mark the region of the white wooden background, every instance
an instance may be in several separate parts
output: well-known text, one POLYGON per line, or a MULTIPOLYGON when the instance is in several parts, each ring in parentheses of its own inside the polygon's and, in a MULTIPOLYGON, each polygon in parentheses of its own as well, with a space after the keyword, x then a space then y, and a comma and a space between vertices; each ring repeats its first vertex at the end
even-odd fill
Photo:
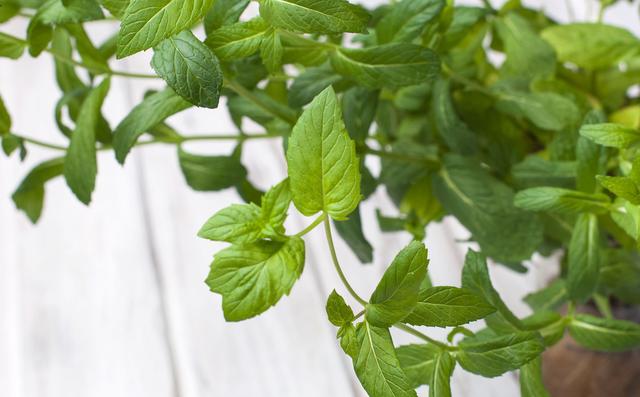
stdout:
MULTIPOLYGON (((44 214, 38 226, 32 226, 14 207, 9 197, 30 166, 54 154, 34 147, 26 164, 0 156, 0 397, 118 397, 149 396, 158 397, 243 396, 288 397, 365 396, 335 339, 335 330, 324 317, 324 302, 333 287, 344 293, 329 261, 323 234, 314 231, 307 240, 307 262, 305 272, 291 294, 265 314, 243 323, 224 323, 219 296, 209 292, 204 282, 212 255, 223 246, 196 238, 198 227, 214 212, 240 199, 231 190, 220 193, 195 193, 186 187, 178 167, 174 147, 148 147, 136 149, 123 168, 116 163, 112 153, 100 153, 98 185, 90 208, 79 204, 60 178, 48 184, 44 214)), ((59 94, 52 77, 52 60, 46 54, 35 60, 26 55, 17 63, 0 58, 0 91, 13 117, 15 132, 50 141, 65 143, 55 128, 52 110, 59 94)), ((410 238, 405 234, 379 234, 374 217, 375 207, 391 208, 381 190, 363 208, 365 234, 376 248, 374 265, 361 266, 340 240, 337 246, 349 278, 363 295, 369 294, 391 258, 410 238)), ((453 220, 429 228, 427 242, 431 259, 430 270, 435 284, 458 285, 465 248, 453 241, 468 234, 453 220)), ((535 259, 527 276, 517 275, 497 266, 490 269, 500 291, 518 315, 529 313, 520 300, 525 294, 542 286, 553 273, 554 264, 535 259)), ((254 182, 263 189, 283 178, 286 171, 279 142, 265 143, 249 142, 243 159, 254 182)), ((512 373, 490 381, 457 369, 454 374, 452 388, 456 397, 510 397, 518 395, 517 376, 512 373)), ((105 107, 108 118, 114 126, 155 82, 115 78, 105 107)), ((220 111, 190 110, 170 119, 179 131, 195 134, 233 132, 232 125, 223 106, 220 111)), ((608 13, 606 19, 638 28, 637 10, 621 5, 608 13)), ((149 72, 149 53, 111 65, 122 70, 149 72)), ((541 4, 561 19, 568 19, 565 4, 557 0, 527 2, 541 4)), ((199 144, 189 149, 206 153, 230 152, 232 146, 199 144)), ((0 30, 25 37, 25 20, 0 26, 0 30)), ((95 35, 102 37, 118 28, 113 22, 96 22, 95 35)), ((573 0, 577 19, 583 19, 588 9, 583 0, 573 0)), ((300 230, 309 220, 293 217, 289 230, 300 230)), ((413 342, 409 336, 393 333, 399 343, 413 342)), ((435 337, 444 337, 444 331, 424 330, 435 337)))

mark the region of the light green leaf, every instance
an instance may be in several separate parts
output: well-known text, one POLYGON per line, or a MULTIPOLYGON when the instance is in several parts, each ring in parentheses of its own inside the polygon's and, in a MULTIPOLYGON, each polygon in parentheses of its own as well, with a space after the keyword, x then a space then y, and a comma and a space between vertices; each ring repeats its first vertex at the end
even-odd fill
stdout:
POLYGON ((535 215, 516 208, 513 204, 513 191, 507 186, 493 177, 475 160, 454 155, 445 155, 444 160, 444 167, 434 179, 433 188, 436 196, 445 209, 458 218, 461 223, 471 231, 473 239, 478 242, 483 252, 498 261, 513 262, 529 259, 542 241, 542 225, 535 215))
POLYGON ((330 322, 337 327, 341 327, 345 325, 350 324, 354 319, 354 315, 353 311, 350 306, 346 303, 343 297, 338 294, 334 289, 328 298, 326 305, 326 311, 330 322))
POLYGON ((417 397, 406 375, 402 370, 394 348, 392 339, 388 329, 376 327, 365 321, 358 324, 356 332, 359 349, 354 360, 354 367, 359 380, 370 397, 417 397))
POLYGON ((576 126, 579 122, 581 114, 579 108, 574 102, 559 94, 551 92, 536 92, 530 93, 515 91, 503 91, 498 93, 499 100, 496 104, 497 108, 502 111, 513 116, 525 118, 539 128, 554 131, 559 131, 576 126))
POLYGON ((123 164, 129 152, 140 136, 170 116, 179 112, 192 106, 191 104, 180 97, 170 87, 166 89, 148 96, 127 115, 114 130, 113 145, 118 162, 123 164))
POLYGON ((102 105, 110 87, 110 81, 108 78, 103 80, 101 84, 91 90, 82 104, 65 158, 64 173, 67 184, 80 201, 87 205, 91 202, 92 193, 95 187, 95 181, 97 173, 96 144, 96 131, 100 118, 102 105))
POLYGON ((362 8, 352 4, 345 0, 261 0, 260 5, 260 14, 271 25, 277 28, 308 33, 327 33, 325 34, 348 32, 364 32, 370 15, 362 8))
POLYGON ((39 219, 42 213, 44 196, 45 191, 44 186, 47 181, 63 174, 64 164, 64 157, 49 160, 42 163, 33 168, 22 181, 11 197, 18 209, 23 211, 32 222, 36 223, 39 219))
POLYGON ((337 220, 344 220, 357 206, 360 200, 360 182, 359 161, 355 152, 355 144, 349 137, 342 120, 341 110, 334 91, 330 86, 317 96, 300 117, 294 127, 288 142, 287 159, 291 190, 294 204, 302 214, 310 216, 323 211, 337 220))
POLYGON ((460 349, 456 357, 461 366, 467 371, 487 377, 495 377, 519 368, 538 356, 544 351, 543 340, 537 332, 520 332, 508 335, 485 337, 478 336, 466 338, 459 344, 460 349))
POLYGON ((550 397, 550 396, 545 387, 542 379, 541 358, 537 357, 520 368, 520 388, 522 397, 550 397))
POLYGON ((274 29, 270 29, 265 35, 262 41, 260 49, 260 54, 267 69, 272 73, 277 73, 281 69, 284 50, 279 33, 274 29))
POLYGON ((622 176, 617 177, 600 175, 595 177, 599 184, 619 197, 623 198, 636 205, 640 205, 640 186, 632 177, 622 176))
POLYGON ((569 62, 586 69, 601 69, 615 64, 627 56, 637 54, 640 47, 640 43, 634 35, 625 29, 599 23, 571 23, 573 24, 556 25, 546 28, 540 35, 553 46, 561 62, 569 62))
POLYGON ((433 374, 429 384, 429 397, 451 397, 451 392, 450 383, 451 377, 455 368, 456 362, 450 354, 445 351, 441 351, 435 358, 433 364, 433 374))
POLYGON ((600 239, 597 216, 593 214, 580 214, 577 219, 568 249, 567 291, 570 298, 574 300, 583 301, 590 297, 597 287, 602 257, 601 259, 600 239))
POLYGON ((299 238, 293 237, 284 242, 268 241, 264 240, 249 244, 233 245, 217 253, 214 258, 209 275, 206 282, 212 291, 222 295, 224 316, 227 321, 240 321, 259 315, 277 303, 282 296, 289 294, 295 282, 300 276, 304 266, 305 250, 304 241, 299 238))
POLYGON ((441 349, 431 344, 412 344, 411 345, 399 346, 396 350, 397 355, 403 370, 411 382, 413 387, 417 387, 421 385, 427 385, 431 382, 434 372, 434 364, 441 349))
POLYGON ((496 311, 482 296, 472 291, 461 288, 441 286, 425 289, 420 291, 417 304, 413 310, 402 322, 415 325, 445 327, 450 326, 457 326, 481 319, 496 311))
POLYGON ((0 98, 0 136, 9 134, 11 132, 12 122, 10 115, 1 97, 0 98))
POLYGON ((598 144, 608 147, 612 147, 624 149, 640 141, 640 131, 621 125, 609 123, 605 123, 601 124, 591 124, 582 126, 580 130, 580 135, 589 139, 598 144))
POLYGON ((203 17, 211 6, 213 0, 132 0, 127 8, 123 17, 118 36, 116 58, 122 58, 153 47, 165 39, 191 27, 203 17))
POLYGON ((219 211, 206 222, 198 233, 198 236, 204 238, 216 241, 224 241, 232 243, 248 243, 256 241, 262 236, 263 225, 260 207, 252 203, 248 204, 234 204, 219 211))
POLYGON ((428 262, 426 249, 423 243, 413 240, 409 245, 401 250, 387 269, 371 296, 366 308, 366 320, 374 326, 391 326, 406 317, 416 305, 420 286, 426 275, 428 262))
POLYGON ((193 189, 199 191, 216 191, 235 186, 243 181, 247 174, 245 169, 237 156, 204 156, 187 153, 183 149, 179 147, 178 154, 180 166, 187 183, 193 189))
POLYGON ((421 34, 432 20, 439 16, 445 2, 442 0, 403 0, 393 5, 390 11, 380 20, 376 26, 376 34, 378 44, 383 44, 391 42, 411 42, 421 34))
POLYGON ((529 211, 547 211, 562 214, 578 214, 586 212, 590 212, 598 214, 603 214, 608 212, 611 206, 610 199, 605 194, 585 193, 568 189, 549 187, 537 187, 523 190, 517 193, 514 199, 515 206, 529 211))
POLYGON ((600 318, 584 314, 578 314, 571 319, 569 326, 569 331, 572 337, 581 345, 590 349, 601 351, 614 352, 629 350, 640 347, 640 326, 632 322, 621 320, 600 318))
POLYGON ((334 221, 334 225, 338 233, 357 256, 362 263, 370 263, 373 259, 373 248, 364 235, 361 222, 360 210, 358 207, 349 217, 346 221, 334 221))
POLYGON ((12 59, 17 59, 21 57, 24 51, 26 46, 25 42, 17 40, 16 38, 0 32, 0 57, 6 57, 12 59))
POLYGON ((240 17, 249 4, 251 0, 215 0, 213 5, 207 14, 204 21, 205 29, 208 37, 214 30, 221 28, 223 26, 232 24, 238 21, 240 17))
POLYGON ((255 53, 259 50, 268 28, 268 25, 260 18, 256 18, 246 21, 224 26, 212 32, 205 41, 205 44, 210 47, 219 58, 225 61, 245 58, 255 53))
POLYGON ((434 86, 432 106, 436 125, 440 135, 449 148, 454 152, 465 155, 473 155, 476 151, 478 144, 475 133, 458 117, 451 98, 450 89, 451 89, 449 80, 439 79, 434 86))
POLYGON ((640 206, 634 205, 623 199, 617 199, 610 214, 614 222, 636 241, 640 240, 640 206))
POLYGON ((369 88, 379 88, 387 86, 398 87, 418 84, 433 80, 440 71, 440 61, 438 57, 433 51, 417 45, 405 43, 395 43, 361 49, 350 49, 342 48, 333 52, 331 56, 331 62, 336 72, 353 79, 360 84, 369 88))
POLYGON ((265 236, 271 237, 284 234, 284 223, 286 219, 288 209, 292 200, 291 195, 289 180, 285 180, 274 186, 266 192, 261 201, 261 215, 265 225, 265 236))
POLYGON ((159 43, 155 48, 151 64, 154 69, 178 95, 197 106, 209 108, 217 108, 223 81, 223 77, 218 60, 211 50, 193 35, 190 31, 186 30, 159 43))
POLYGON ((131 1, 132 0, 100 0, 100 4, 106 9, 114 16, 120 20, 123 16, 125 11, 131 1))

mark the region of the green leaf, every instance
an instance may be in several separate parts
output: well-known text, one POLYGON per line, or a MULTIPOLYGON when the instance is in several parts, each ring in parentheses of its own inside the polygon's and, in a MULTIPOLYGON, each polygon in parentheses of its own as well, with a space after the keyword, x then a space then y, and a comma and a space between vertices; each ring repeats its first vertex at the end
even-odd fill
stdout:
POLYGON ((576 126, 579 123, 581 115, 580 110, 574 102, 559 94, 551 92, 538 92, 528 93, 509 90, 511 91, 501 91, 498 95, 499 99, 496 106, 499 110, 512 116, 525 118, 539 128, 546 130, 559 131, 576 126))
POLYGON ((64 162, 64 157, 49 160, 42 163, 33 168, 22 181, 12 196, 13 201, 18 209, 23 211, 32 222, 36 223, 39 219, 42 213, 44 196, 45 191, 44 186, 47 181, 63 174, 64 162))
POLYGON ((640 241, 640 206, 634 205, 622 199, 617 199, 610 214, 613 221, 636 241, 640 241))
POLYGON ((226 61, 245 58, 257 52, 260 48, 268 28, 268 25, 260 18, 256 18, 246 21, 224 26, 212 32, 205 41, 205 44, 210 47, 221 60, 226 61))
POLYGON ((10 115, 1 97, 0 98, 0 136, 6 135, 11 132, 12 122, 10 115))
POLYGON ((544 346, 541 336, 536 332, 519 332, 508 335, 485 337, 478 336, 466 338, 458 345, 460 349, 456 357, 461 366, 467 371, 487 377, 494 377, 502 375, 506 372, 520 368, 541 354, 544 350, 544 346))
POLYGON ((608 147, 613 147, 623 149, 627 148, 640 141, 640 131, 621 125, 609 123, 604 123, 602 124, 591 124, 582 126, 580 130, 580 135, 587 138, 600 145, 608 147))
POLYGON ((448 147, 454 152, 465 155, 473 155, 476 151, 478 144, 475 133, 457 116, 451 97, 450 91, 451 87, 448 80, 441 79, 436 82, 433 89, 433 97, 432 106, 436 125, 440 135, 448 147))
POLYGON ((235 186, 240 183, 245 179, 247 173, 237 156, 204 156, 187 153, 183 149, 179 147, 178 154, 180 166, 187 183, 191 188, 197 191, 216 191, 235 186))
POLYGON ((360 348, 356 333, 356 329, 351 322, 339 328, 337 335, 340 340, 340 345, 344 352, 355 361, 359 352, 360 348))
POLYGON ((260 14, 271 26, 288 30, 309 33, 321 33, 364 32, 370 15, 361 7, 351 4, 345 0, 261 0, 260 5, 260 14))
POLYGON ((493 177, 477 162, 471 159, 449 154, 444 157, 444 166, 433 182, 434 193, 444 208, 456 217, 472 234, 473 239, 478 242, 483 252, 498 261, 513 262, 529 259, 542 241, 542 225, 535 215, 516 208, 513 204, 513 191, 507 186, 493 177))
POLYGON ((261 44, 260 50, 260 54, 267 69, 272 73, 277 73, 281 69, 284 50, 280 36, 276 29, 270 29, 264 37, 261 44))
POLYGON ((404 318, 413 310, 417 303, 420 285, 426 276, 428 262, 426 249, 423 243, 413 240, 409 245, 401 250, 387 269, 371 296, 366 308, 366 320, 374 326, 391 326, 404 318))
POLYGON ((132 0, 100 0, 100 4, 106 9, 114 16, 120 20, 123 16, 125 11, 131 1, 132 0))
POLYGON ((353 87, 344 93, 342 99, 342 105, 345 125, 352 139, 357 141, 361 141, 367 138, 369 134, 369 130, 375 117, 378 103, 379 92, 361 87, 353 87))
POLYGON ((16 60, 21 57, 24 51, 26 46, 25 42, 18 40, 12 36, 5 34, 0 32, 0 57, 4 57, 16 60))
POLYGON ((635 205, 640 205, 640 187, 636 181, 632 177, 622 176, 619 177, 599 175, 595 177, 599 184, 619 197, 623 198, 635 205))
POLYGON ((190 107, 192 105, 180 97, 171 88, 166 88, 165 90, 149 95, 126 116, 114 130, 113 145, 118 162, 124 164, 126 158, 129 152, 140 136, 170 116, 190 107))
POLYGON ((541 311, 554 310, 558 309, 561 305, 565 303, 567 299, 567 293, 565 281, 561 279, 557 279, 541 290, 529 294, 523 299, 531 308, 533 310, 537 312, 541 311))
POLYGON ((480 295, 472 291, 461 288, 442 286, 421 290, 418 297, 418 303, 408 317, 404 318, 403 322, 414 325, 433 326, 441 327, 456 326, 464 324, 481 319, 497 310, 480 295))
POLYGON ((318 67, 308 68, 298 76, 294 80, 289 90, 289 94, 288 101, 290 106, 295 107, 302 107, 310 102, 325 89, 333 84, 343 80, 341 76, 335 73, 328 63, 318 67))
POLYGON ((211 6, 213 0, 132 0, 124 13, 118 36, 116 58, 123 58, 153 47, 165 39, 191 27, 203 17, 211 6))
POLYGON ((602 258, 601 257, 600 240, 597 216, 593 214, 580 214, 577 219, 568 248, 567 290, 570 298, 574 300, 583 301, 590 297, 597 287, 602 258))
POLYGON ((284 223, 286 219, 288 209, 292 200, 289 179, 285 180, 276 185, 266 192, 261 201, 261 210, 262 218, 265 224, 265 236, 271 237, 284 234, 284 223))
POLYGON ((376 327, 365 321, 357 325, 356 333, 359 349, 354 360, 354 367, 359 380, 370 397, 417 397, 406 375, 402 370, 394 348, 392 339, 388 329, 376 327))
POLYGON ((205 29, 208 37, 214 30, 226 25, 230 25, 238 21, 240 17, 249 4, 251 0, 215 0, 213 5, 207 14, 204 21, 205 29))
POLYGON ((627 56, 637 54, 640 47, 640 43, 634 35, 625 29, 599 23, 572 23, 574 24, 557 25, 546 28, 540 35, 553 46, 561 62, 569 62, 586 69, 601 69, 615 64, 627 56))
POLYGON ((537 187, 520 191, 515 196, 514 203, 516 207, 531 211, 547 211, 562 214, 578 214, 586 212, 590 212, 598 214, 603 214, 608 212, 611 206, 610 199, 605 194, 585 193, 568 189, 549 187, 537 187))
POLYGON ((520 388, 522 397, 550 397, 550 396, 545 387, 542 378, 541 359, 539 356, 520 368, 520 388))
POLYGON ((413 344, 397 347, 396 352, 402 369, 410 380, 413 387, 417 387, 421 385, 427 385, 431 382, 434 372, 434 363, 438 357, 440 349, 432 344, 413 344))
POLYGON ((439 16, 444 6, 444 0, 403 0, 392 7, 390 11, 380 20, 376 26, 376 35, 378 44, 383 44, 391 42, 410 42, 419 36, 432 20, 439 16))
POLYGON ((509 325, 508 329, 515 330, 522 328, 521 322, 508 308, 492 285, 485 257, 479 253, 469 249, 466 255, 464 266, 462 272, 462 288, 473 291, 480 295, 493 307, 498 311, 490 316, 498 318, 509 325))
POLYGON ((328 298, 326 305, 326 311, 330 322, 337 327, 341 327, 345 325, 350 324, 354 319, 354 315, 353 311, 350 306, 346 303, 343 297, 338 294, 334 289, 328 298))
POLYGON ((429 384, 429 397, 451 397, 451 392, 450 383, 451 377, 455 368, 456 362, 450 354, 446 351, 442 351, 434 358, 433 369, 433 374, 429 384))
POLYGON ((575 184, 577 169, 576 162, 566 161, 548 161, 536 155, 530 155, 521 162, 515 165, 511 169, 511 174, 518 184, 525 187, 542 186, 571 187, 575 184))
POLYGON ((354 142, 350 139, 343 122, 340 108, 334 90, 330 86, 317 96, 299 118, 288 141, 287 159, 291 190, 294 204, 303 215, 310 216, 322 211, 337 220, 344 220, 357 206, 360 200, 360 182, 359 161, 356 155, 354 142))
POLYGON ((159 43, 155 48, 151 64, 154 69, 178 95, 197 106, 209 108, 217 108, 223 81, 223 77, 218 60, 211 50, 193 35, 190 31, 186 30, 159 43))
POLYGON ((433 80, 438 75, 440 68, 440 61, 438 57, 433 51, 417 45, 405 43, 395 43, 361 49, 351 49, 341 48, 333 52, 331 56, 331 62, 336 72, 353 79, 359 84, 369 88, 394 87, 399 87, 418 84, 433 80))
POLYGON ((371 263, 373 259, 373 248, 364 235, 361 222, 360 210, 358 207, 349 217, 347 220, 333 222, 338 233, 357 256, 362 263, 371 263))
POLYGON ((640 347, 640 326, 632 322, 621 320, 600 318, 584 314, 577 314, 571 320, 569 324, 569 331, 573 339, 581 345, 590 349, 601 351, 616 352, 628 350, 640 347))
POLYGON ((101 108, 110 87, 110 79, 106 78, 99 85, 90 91, 83 103, 78 116, 75 130, 71 136, 71 140, 65 157, 64 174, 67 184, 79 200, 87 205, 91 202, 92 193, 94 189, 97 172, 96 143, 96 131, 101 115, 101 108))
POLYGON ((263 313, 278 302, 283 295, 289 294, 295 282, 301 275, 304 265, 305 250, 304 241, 299 238, 293 237, 284 242, 268 241, 264 240, 249 244, 233 245, 217 253, 211 266, 211 270, 206 281, 212 292, 221 294, 223 299, 222 307, 226 321, 241 321, 263 313))

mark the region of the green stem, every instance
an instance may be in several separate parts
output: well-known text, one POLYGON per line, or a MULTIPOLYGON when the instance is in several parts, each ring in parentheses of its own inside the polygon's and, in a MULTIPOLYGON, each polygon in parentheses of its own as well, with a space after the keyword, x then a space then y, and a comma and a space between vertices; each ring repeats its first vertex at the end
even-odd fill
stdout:
POLYGON ((223 135, 204 135, 182 136, 180 137, 181 142, 192 141, 199 141, 222 140, 234 140, 243 141, 255 139, 264 139, 279 138, 283 136, 282 134, 257 133, 255 134, 251 134, 235 135, 231 134, 223 135))
POLYGON ((425 165, 428 168, 434 170, 438 169, 440 166, 440 162, 436 158, 432 159, 423 157, 409 156, 402 154, 381 150, 374 149, 368 146, 364 146, 364 151, 366 154, 375 155, 379 157, 383 157, 391 159, 395 159, 403 161, 417 163, 425 165))
POLYGON ((397 323, 393 325, 394 327, 428 342, 441 348, 449 350, 453 349, 453 347, 432 338, 413 328, 402 323, 397 323))
POLYGON ((296 123, 297 119, 286 113, 281 111, 280 109, 265 101, 264 101, 249 90, 233 79, 224 78, 224 86, 235 92, 239 95, 249 100, 264 110, 273 115, 292 125, 296 123))
POLYGON ((325 213, 324 213, 314 220, 311 224, 301 231, 299 233, 295 234, 295 237, 301 237, 307 234, 317 227, 318 225, 324 221, 327 216, 325 213))
POLYGON ((45 49, 44 51, 50 54, 59 61, 70 65, 83 68, 87 70, 96 74, 106 74, 110 76, 116 76, 129 78, 152 79, 159 79, 160 77, 156 75, 151 74, 133 73, 108 69, 96 68, 73 59, 58 53, 50 49, 45 49))
POLYGON ((28 143, 45 148, 53 149, 54 150, 65 151, 68 149, 67 148, 63 146, 54 144, 31 138, 12 133, 11 136, 12 135, 28 143))
POLYGON ((337 257, 336 251, 334 245, 331 231, 331 227, 329 218, 325 216, 324 220, 324 225, 325 233, 328 244, 330 251, 331 257, 335 268, 341 280, 345 287, 354 299, 364 306, 368 305, 368 302, 361 298, 350 285, 343 272, 337 257))

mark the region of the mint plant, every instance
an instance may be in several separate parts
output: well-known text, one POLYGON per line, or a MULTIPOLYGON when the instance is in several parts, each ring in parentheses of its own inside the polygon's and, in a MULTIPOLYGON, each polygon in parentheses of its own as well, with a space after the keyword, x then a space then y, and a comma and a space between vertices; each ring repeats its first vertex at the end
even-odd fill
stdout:
MULTIPOLYGON (((34 223, 41 217, 47 181, 62 176, 79 201, 90 204, 97 174, 97 151, 111 151, 122 165, 135 147, 158 144, 174 145, 187 184, 197 192, 234 188, 246 203, 234 204, 212 215, 199 232, 199 237, 231 244, 215 254, 206 284, 221 297, 225 319, 239 322, 262 314, 290 293, 305 266, 305 234, 323 227, 329 256, 342 283, 327 299, 326 314, 365 391, 372 397, 415 397, 418 385, 429 385, 429 396, 451 396, 450 378, 456 368, 491 378, 519 369, 522 396, 548 396, 541 377, 541 354, 568 333, 580 346, 599 351, 622 351, 640 347, 640 325, 614 318, 612 306, 640 304, 640 129, 640 100, 632 89, 640 76, 640 40, 624 29, 597 22, 558 24, 543 13, 511 0, 498 10, 487 0, 482 7, 458 6, 446 0, 400 0, 369 10, 345 0, 259 0, 259 16, 248 18, 248 0, 4 0, 0 7, 0 22, 22 17, 31 20, 24 38, 0 32, 0 56, 18 60, 26 50, 31 56, 52 55, 61 96, 54 113, 57 127, 69 142, 62 146, 14 133, 8 110, 0 99, 0 131, 4 153, 25 158, 33 145, 47 148, 59 154, 31 169, 11 198, 34 223), (363 263, 372 261, 374 249, 362 232, 360 206, 381 185, 397 207, 397 214, 376 214, 382 231, 407 231, 413 240, 396 256, 371 294, 359 295, 346 278, 334 246, 335 230, 363 263), (457 218, 469 231, 478 248, 467 253, 462 274, 462 287, 433 286, 428 275, 428 252, 423 242, 426 226, 449 215, 457 218), (522 264, 536 254, 562 253, 559 279, 525 299, 534 313, 522 319, 513 314, 492 285, 486 258, 523 273, 528 269, 522 264), (240 158, 245 141, 257 139, 279 139, 285 147, 288 175, 265 193, 251 184, 240 158), (193 106, 216 109, 222 96, 239 132, 230 135, 194 136, 179 132, 165 120, 193 106), (115 128, 102 114, 102 105, 115 78, 164 79, 166 88, 148 93, 115 128), (185 151, 184 142, 228 140, 238 143, 231 156, 204 156, 185 151), (124 58, 146 50, 153 51, 152 74, 126 72, 111 65, 124 58), (89 34, 92 20, 120 20, 120 31, 101 43, 94 42, 89 34), (311 218, 302 231, 287 231, 284 224, 291 210, 311 218), (390 327, 416 336, 416 344, 395 346, 390 327), (417 327, 451 327, 447 340, 434 340, 417 327), (577 305, 595 304, 603 316, 577 313, 577 305), (365 159, 380 158, 381 172, 374 176, 365 159), (466 324, 482 319, 487 326, 474 333, 466 324), (263 128, 258 132, 245 131, 247 118, 263 128), (356 305, 350 306, 337 290, 350 295, 356 305)), ((600 1, 601 15, 616 1, 600 1)))

